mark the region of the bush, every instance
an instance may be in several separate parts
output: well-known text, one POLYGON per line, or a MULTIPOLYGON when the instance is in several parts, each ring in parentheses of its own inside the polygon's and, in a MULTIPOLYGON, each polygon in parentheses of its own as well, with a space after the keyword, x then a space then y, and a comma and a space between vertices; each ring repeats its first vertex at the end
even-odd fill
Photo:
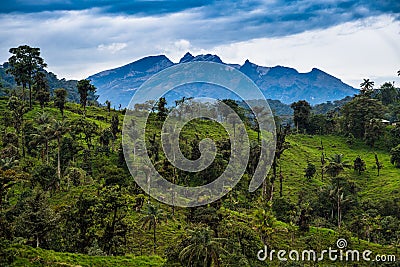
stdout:
POLYGON ((400 168, 400 145, 399 145, 394 148, 392 148, 390 153, 391 155, 391 163, 395 165, 398 168, 400 168))

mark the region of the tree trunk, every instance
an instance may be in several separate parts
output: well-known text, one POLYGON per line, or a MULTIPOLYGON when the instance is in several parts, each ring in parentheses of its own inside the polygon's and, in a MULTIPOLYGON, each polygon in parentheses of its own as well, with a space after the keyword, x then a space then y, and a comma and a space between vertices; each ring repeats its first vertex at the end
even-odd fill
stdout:
POLYGON ((156 240, 156 223, 154 223, 153 230, 153 243, 154 241, 153 253, 156 254, 156 245, 157 247, 156 240))
POLYGON ((42 144, 41 155, 42 163, 46 162, 45 161, 45 148, 42 144))
POLYGON ((2 208, 2 201, 3 193, 5 190, 4 191, 2 186, 0 189, 0 211, 2 208))
POLYGON ((279 166, 280 168, 280 174, 279 178, 280 184, 280 193, 279 191, 280 197, 283 197, 283 177, 281 169, 281 166, 279 166))
MULTIPOLYGON (((117 219, 117 214, 118 208, 116 207, 114 208, 112 224, 111 225, 110 238, 109 243, 112 240, 115 234, 115 226, 117 219)), ((107 250, 107 255, 111 255, 112 245, 113 244, 109 244, 108 251, 107 250)))
POLYGON ((49 161, 49 156, 48 149, 49 151, 48 145, 48 141, 47 139, 45 143, 46 157, 46 162, 48 165, 49 161))
POLYGON ((21 140, 22 150, 23 158, 25 158, 26 154, 25 147, 25 143, 24 145, 25 141, 25 137, 23 136, 25 136, 23 132, 21 135, 21 140))
POLYGON ((339 190, 338 192, 337 198, 337 202, 338 218, 338 229, 340 229, 341 223, 341 201, 339 193, 339 190))
POLYGON ((262 194, 263 200, 266 196, 267 192, 267 179, 264 179, 263 183, 262 184, 262 194))
POLYGON ((270 180, 270 188, 269 192, 268 201, 271 201, 271 203, 273 199, 274 187, 274 183, 276 179, 277 169, 277 164, 276 157, 275 157, 272 165, 273 173, 272 178, 270 180))
POLYGON ((59 183, 61 182, 61 164, 60 157, 61 141, 59 136, 57 139, 58 146, 57 157, 57 172, 58 178, 57 187, 59 187, 59 183))
POLYGON ((26 100, 26 91, 25 93, 26 89, 26 85, 24 82, 22 85, 22 94, 23 96, 22 97, 25 102, 26 100))
POLYGON ((31 84, 29 81, 28 85, 29 89, 29 106, 31 110, 32 108, 32 93, 31 84))
POLYGON ((323 182, 324 178, 324 167, 322 164, 321 169, 321 179, 323 182))
POLYGON ((274 190, 274 183, 271 183, 270 189, 270 193, 268 194, 270 194, 269 199, 268 201, 272 202, 273 198, 274 190))

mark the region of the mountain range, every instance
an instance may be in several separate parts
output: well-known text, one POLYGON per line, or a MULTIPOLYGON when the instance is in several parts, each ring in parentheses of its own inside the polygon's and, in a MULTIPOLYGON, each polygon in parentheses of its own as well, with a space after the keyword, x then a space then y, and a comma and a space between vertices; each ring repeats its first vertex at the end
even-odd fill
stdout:
MULTIPOLYGON (((180 59, 179 63, 174 63, 164 55, 151 56, 145 57, 136 61, 114 69, 102 71, 87 78, 97 87, 98 101, 103 104, 107 99, 114 105, 127 106, 131 98, 142 83, 158 72, 174 65, 190 62, 203 61, 207 61, 225 64, 237 69, 249 77, 261 90, 267 99, 271 99, 278 100, 286 104, 301 100, 306 100, 313 105, 329 101, 341 99, 356 94, 358 90, 346 84, 339 79, 321 70, 314 68, 309 72, 305 73, 299 73, 296 69, 282 66, 266 67, 257 65, 247 60, 242 65, 224 63, 219 56, 208 54, 194 56, 188 52, 180 59)), ((217 98, 224 98, 225 91, 208 88, 210 85, 199 84, 195 84, 190 86, 186 93, 181 96, 192 96, 193 92, 205 91, 210 94, 208 97, 217 98)))

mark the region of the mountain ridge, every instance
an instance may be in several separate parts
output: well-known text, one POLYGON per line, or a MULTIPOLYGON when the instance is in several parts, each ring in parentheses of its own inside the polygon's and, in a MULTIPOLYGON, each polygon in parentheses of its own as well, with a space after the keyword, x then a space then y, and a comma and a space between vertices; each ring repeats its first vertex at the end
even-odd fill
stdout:
POLYGON ((314 105, 330 101, 338 100, 356 94, 358 90, 346 84, 339 79, 322 70, 315 68, 308 72, 302 73, 293 68, 279 65, 271 67, 260 66, 247 59, 242 65, 236 64, 230 64, 223 62, 218 55, 208 54, 192 55, 189 51, 176 64, 164 55, 148 56, 119 67, 109 70, 103 71, 88 77, 98 89, 97 94, 101 95, 98 102, 103 103, 108 100, 117 105, 127 106, 136 89, 138 89, 142 83, 158 72, 164 69, 172 66, 191 62, 204 61, 214 62, 227 65, 237 69, 249 77, 260 89, 267 99, 275 99, 287 104, 300 100, 306 100, 314 105))

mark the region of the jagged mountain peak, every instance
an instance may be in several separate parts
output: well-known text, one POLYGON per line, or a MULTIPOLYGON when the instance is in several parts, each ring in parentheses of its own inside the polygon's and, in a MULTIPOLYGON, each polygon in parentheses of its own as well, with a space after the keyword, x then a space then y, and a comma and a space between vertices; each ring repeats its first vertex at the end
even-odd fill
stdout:
POLYGON ((184 63, 192 61, 194 57, 190 52, 188 52, 180 59, 179 63, 184 63))
MULTIPOLYGON (((176 64, 172 62, 164 55, 152 56, 146 57, 121 67, 99 73, 89 77, 94 85, 98 88, 99 102, 104 103, 106 99, 114 103, 126 106, 136 90, 144 82, 157 72, 174 65, 188 62, 203 61, 208 61, 215 62, 232 66, 248 76, 262 91, 266 98, 279 100, 287 104, 294 102, 300 99, 304 99, 314 104, 341 99, 347 96, 351 96, 357 92, 356 89, 344 83, 339 79, 317 68, 313 68, 310 72, 304 73, 299 73, 296 69, 279 65, 272 67, 268 67, 260 66, 247 59, 243 65, 229 64, 224 63, 218 55, 208 54, 193 55, 188 51, 176 64)), ((220 98, 221 94, 215 90, 209 90, 210 96, 220 98)), ((206 88, 193 88, 189 94, 197 94, 206 88)))
POLYGON ((219 63, 223 63, 223 62, 218 55, 208 54, 202 54, 195 56, 194 56, 189 52, 188 52, 180 59, 179 63, 193 62, 200 61, 206 61, 219 63))

